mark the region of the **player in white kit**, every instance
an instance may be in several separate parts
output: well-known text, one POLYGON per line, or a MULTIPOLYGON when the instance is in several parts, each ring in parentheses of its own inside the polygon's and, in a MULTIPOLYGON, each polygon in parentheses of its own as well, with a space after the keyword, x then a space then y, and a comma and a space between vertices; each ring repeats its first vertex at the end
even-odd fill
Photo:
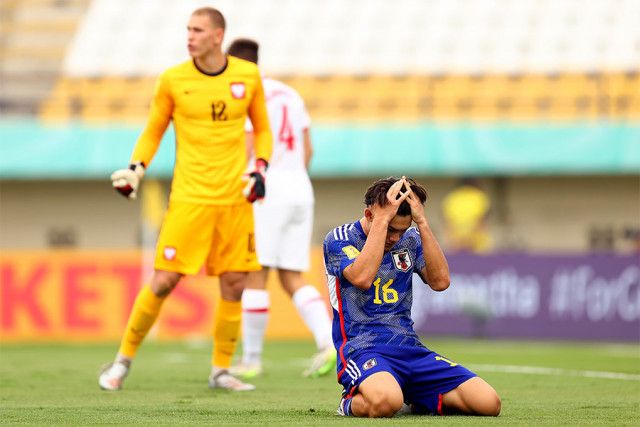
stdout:
MULTIPOLYGON (((302 273, 309 269, 310 244, 312 228, 314 196, 307 170, 312 154, 312 147, 309 130, 310 119, 302 99, 294 89, 277 80, 262 77, 269 119, 274 139, 274 147, 266 177, 266 197, 262 203, 254 204, 254 212, 256 247, 259 261, 263 267, 261 271, 251 273, 242 297, 242 321, 243 351, 242 362, 231 370, 236 374, 247 379, 262 374, 262 350, 269 309, 269 296, 266 290, 266 281, 271 267, 277 269, 282 288, 290 295, 297 310, 313 334, 318 351, 303 375, 313 377, 326 374, 335 368, 336 354, 332 339, 332 326, 325 301, 314 286, 304 283, 302 273)), ((236 39, 226 53, 258 64, 258 46, 255 41, 247 39, 236 39)), ((247 133, 248 149, 252 153, 251 122, 247 121, 247 133)))

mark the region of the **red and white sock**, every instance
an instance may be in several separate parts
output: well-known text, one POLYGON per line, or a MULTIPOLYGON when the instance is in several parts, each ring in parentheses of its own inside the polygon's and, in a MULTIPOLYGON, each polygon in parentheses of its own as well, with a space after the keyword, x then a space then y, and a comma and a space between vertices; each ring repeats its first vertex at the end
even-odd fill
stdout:
POLYGON ((269 310, 269 293, 265 290, 249 289, 245 289, 242 296, 242 335, 243 349, 242 364, 252 364, 261 363, 265 332, 268 320, 269 310))
POLYGON ((309 285, 305 285, 296 291, 293 295, 292 299, 297 310, 314 337, 318 349, 321 350, 333 346, 332 335, 332 324, 327 309, 325 301, 315 287, 309 285))

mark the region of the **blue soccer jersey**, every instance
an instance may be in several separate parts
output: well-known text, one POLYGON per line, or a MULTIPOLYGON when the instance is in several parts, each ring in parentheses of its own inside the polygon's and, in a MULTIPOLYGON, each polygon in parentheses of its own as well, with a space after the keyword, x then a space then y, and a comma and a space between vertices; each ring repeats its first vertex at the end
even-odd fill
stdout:
POLYGON ((414 330, 410 312, 412 304, 412 273, 421 271, 425 266, 420 236, 415 227, 409 228, 392 248, 384 254, 378 274, 370 288, 365 291, 354 286, 341 274, 346 267, 353 263, 365 244, 366 236, 359 221, 354 223, 342 225, 329 232, 324 241, 324 256, 331 304, 334 312, 333 329, 334 343, 341 359, 346 360, 351 353, 377 345, 406 346, 423 346, 414 330))
MULTIPOLYGON (((365 291, 351 284, 343 275, 344 269, 355 261, 365 244, 366 236, 359 221, 341 226, 329 232, 324 241, 324 257, 331 304, 333 308, 333 340, 338 353, 338 381, 343 387, 343 398, 341 406, 350 406, 350 400, 362 382, 375 373, 383 371, 392 374, 402 389, 405 402, 412 405, 415 411, 421 413, 442 414, 442 403, 443 395, 476 375, 462 366, 426 348, 421 342, 414 330, 410 312, 412 304, 412 274, 420 272, 425 266, 421 239, 416 227, 409 228, 389 251, 384 253, 378 273, 370 288, 365 291)), ((350 412, 342 408, 343 413, 350 412)))

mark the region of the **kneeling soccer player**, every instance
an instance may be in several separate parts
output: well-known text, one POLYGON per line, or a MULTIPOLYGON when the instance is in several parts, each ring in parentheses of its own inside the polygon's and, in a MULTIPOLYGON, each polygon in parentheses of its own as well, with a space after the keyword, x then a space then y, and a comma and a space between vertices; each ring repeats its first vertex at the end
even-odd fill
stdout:
POLYGON ((366 192, 364 217, 356 222, 342 225, 329 232, 324 242, 324 256, 331 302, 334 312, 333 336, 338 355, 338 380, 344 388, 338 411, 341 416, 392 417, 407 403, 415 414, 459 414, 497 416, 501 408, 500 398, 491 386, 466 368, 426 348, 413 329, 410 314, 412 302, 412 274, 417 273, 434 291, 442 291, 449 287, 449 271, 447 262, 429 226, 423 207, 427 197, 426 190, 412 179, 391 177, 374 182, 366 192))

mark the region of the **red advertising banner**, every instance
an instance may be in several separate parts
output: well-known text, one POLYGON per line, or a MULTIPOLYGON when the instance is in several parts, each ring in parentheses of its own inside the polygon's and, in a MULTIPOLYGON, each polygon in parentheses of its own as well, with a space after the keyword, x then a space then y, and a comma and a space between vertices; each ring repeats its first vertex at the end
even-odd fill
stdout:
MULTIPOLYGON (((93 251, 4 251, 0 259, 0 340, 5 341, 59 340, 116 340, 120 338, 131 307, 144 278, 141 265, 142 253, 136 250, 97 250, 93 251)), ((162 339, 191 337, 209 339, 215 307, 219 294, 217 279, 199 275, 185 278, 166 301, 157 324, 152 333, 162 339)), ((288 338, 311 337, 288 297, 276 282, 274 274, 268 285, 272 302, 267 337, 288 338)), ((326 295, 322 265, 322 256, 315 252, 312 270, 305 278, 326 295)))

